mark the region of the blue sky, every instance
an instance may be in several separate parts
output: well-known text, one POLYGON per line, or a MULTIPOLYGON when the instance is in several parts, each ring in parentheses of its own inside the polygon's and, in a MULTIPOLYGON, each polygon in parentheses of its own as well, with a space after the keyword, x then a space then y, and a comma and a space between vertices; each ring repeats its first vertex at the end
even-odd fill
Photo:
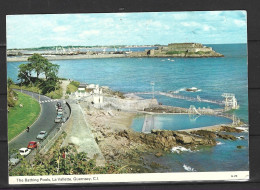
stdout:
POLYGON ((84 14, 47 14, 25 15, 7 15, 7 48, 23 48, 49 46, 64 45, 146 45, 161 44, 165 45, 169 43, 190 42, 196 42, 206 44, 247 43, 247 28, 246 11, 196 11, 192 12, 162 12, 140 13, 106 13, 84 14))

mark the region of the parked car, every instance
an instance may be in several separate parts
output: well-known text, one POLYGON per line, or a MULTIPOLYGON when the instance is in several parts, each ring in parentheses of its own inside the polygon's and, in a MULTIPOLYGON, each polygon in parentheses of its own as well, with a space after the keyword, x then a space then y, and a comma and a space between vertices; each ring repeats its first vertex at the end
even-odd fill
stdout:
POLYGON ((25 156, 27 156, 29 153, 30 155, 31 149, 25 148, 20 148, 19 151, 20 155, 25 156))
POLYGON ((28 144, 27 148, 30 149, 32 149, 37 148, 38 144, 37 143, 39 142, 34 141, 30 141, 28 144))
POLYGON ((47 132, 45 131, 41 131, 37 136, 36 138, 42 140, 46 138, 47 136, 47 132))
POLYGON ((62 121, 62 117, 59 117, 57 114, 57 117, 55 119, 55 123, 60 123, 62 121))
POLYGON ((20 161, 20 159, 18 158, 10 158, 8 162, 8 164, 13 166, 17 165, 20 161))
POLYGON ((9 165, 13 166, 17 165, 20 161, 18 154, 19 153, 14 153, 16 154, 11 155, 8 161, 8 165, 11 166, 9 165))
POLYGON ((58 113, 56 117, 58 118, 62 118, 63 116, 63 115, 58 113))

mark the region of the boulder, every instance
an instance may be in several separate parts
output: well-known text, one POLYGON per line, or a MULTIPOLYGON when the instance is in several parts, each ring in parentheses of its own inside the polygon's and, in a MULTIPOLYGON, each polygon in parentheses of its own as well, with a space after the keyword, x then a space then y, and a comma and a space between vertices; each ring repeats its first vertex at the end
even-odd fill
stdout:
POLYGON ((157 157, 161 157, 163 155, 162 152, 158 152, 154 155, 157 157))
POLYGON ((213 139, 214 139, 218 136, 213 132, 204 130, 199 130, 195 131, 191 131, 191 134, 193 134, 208 138, 213 139))
POLYGON ((177 142, 179 142, 183 144, 191 144, 193 140, 191 136, 184 135, 182 134, 178 134, 175 138, 177 142))
POLYGON ((220 138, 227 140, 233 140, 234 141, 238 139, 233 135, 227 134, 217 133, 217 136, 220 138))
POLYGON ((231 132, 238 133, 243 132, 243 130, 235 128, 236 127, 222 126, 221 127, 220 131, 231 132))

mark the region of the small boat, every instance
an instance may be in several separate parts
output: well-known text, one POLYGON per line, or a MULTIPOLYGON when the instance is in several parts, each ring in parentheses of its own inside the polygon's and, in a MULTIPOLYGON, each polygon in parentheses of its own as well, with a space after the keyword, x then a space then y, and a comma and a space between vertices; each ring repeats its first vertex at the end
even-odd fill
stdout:
POLYGON ((194 87, 190 87, 192 88, 186 88, 186 91, 193 92, 197 92, 198 90, 198 88, 194 87))

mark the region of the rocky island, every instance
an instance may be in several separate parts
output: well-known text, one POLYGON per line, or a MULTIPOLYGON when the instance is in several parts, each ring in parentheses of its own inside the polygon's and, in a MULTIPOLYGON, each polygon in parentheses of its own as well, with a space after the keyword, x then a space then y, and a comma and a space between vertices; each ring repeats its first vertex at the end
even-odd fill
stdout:
POLYGON ((144 52, 133 52, 128 56, 133 57, 187 57, 191 58, 208 57, 221 57, 225 56, 221 54, 216 52, 211 48, 213 47, 207 47, 199 43, 170 43, 172 44, 168 44, 168 46, 159 46, 155 49, 148 50, 144 52))

